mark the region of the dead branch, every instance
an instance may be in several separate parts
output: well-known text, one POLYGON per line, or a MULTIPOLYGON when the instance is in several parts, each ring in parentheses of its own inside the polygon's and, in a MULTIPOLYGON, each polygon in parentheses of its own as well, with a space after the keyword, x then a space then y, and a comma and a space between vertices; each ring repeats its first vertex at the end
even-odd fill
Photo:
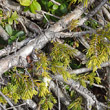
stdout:
POLYGON ((83 23, 96 14, 100 9, 103 5, 106 5, 104 4, 108 1, 106 0, 102 0, 100 4, 92 11, 85 16, 85 17, 80 20, 79 21, 78 25, 80 26, 84 24, 83 23))
POLYGON ((60 81, 64 82, 71 87, 73 88, 71 89, 73 89, 83 96, 86 100, 87 104, 87 109, 90 110, 91 110, 93 106, 96 106, 97 110, 101 110, 102 107, 105 107, 104 104, 103 104, 96 99, 95 95, 92 94, 88 89, 83 87, 84 86, 81 86, 79 82, 73 81, 75 80, 70 79, 66 82, 64 81, 62 76, 61 75, 57 75, 51 78, 58 80, 59 81, 60 81))
POLYGON ((5 48, 0 50, 0 57, 7 55, 8 55, 13 52, 17 51, 19 49, 23 46, 27 44, 31 39, 32 38, 28 38, 20 42, 13 42, 13 45, 9 45, 5 48))
MULTIPOLYGON (((56 37, 53 36, 53 32, 57 32, 60 31, 66 27, 69 22, 73 19, 77 19, 81 16, 84 11, 85 7, 84 9, 82 4, 80 7, 80 8, 81 9, 77 8, 72 12, 64 17, 55 24, 52 26, 47 30, 36 38, 32 40, 30 40, 30 42, 24 47, 17 52, 16 55, 7 56, 4 60, 4 58, 0 60, 0 75, 1 75, 6 71, 14 66, 17 66, 19 61, 20 56, 21 57, 26 61, 26 56, 30 54, 31 54, 32 50, 36 47, 37 50, 42 49, 40 48, 44 47, 47 42, 52 40, 52 39, 56 37), (64 24, 65 26, 63 26, 61 25, 64 24), (4 63, 4 64, 2 63, 3 61, 4 63)), ((87 19, 95 14, 101 7, 103 5, 107 2, 107 0, 103 0, 97 7, 98 8, 93 9, 95 10, 93 11, 89 14, 87 15, 89 16, 84 17, 79 24, 80 25, 84 23, 87 19)), ((95 0, 91 1, 92 2, 95 0)))
POLYGON ((3 108, 3 110, 8 110, 3 106, 0 102, 0 108, 3 108))
POLYGON ((57 88, 57 85, 53 81, 51 81, 49 86, 50 89, 57 97, 59 97, 61 101, 61 103, 62 103, 67 106, 70 104, 70 101, 65 97, 65 94, 61 91, 61 89, 58 87, 58 91, 57 90, 56 88, 57 88), (59 93, 59 96, 58 96, 59 93), (57 93, 57 92, 59 92, 57 93))
MULTIPOLYGON (((77 69, 71 70, 68 72, 71 74, 77 74, 77 75, 88 72, 89 72, 93 70, 89 68, 79 68, 81 69, 77 69)), ((106 67, 110 65, 110 62, 106 62, 102 64, 101 63, 101 67, 106 67)))
POLYGON ((75 32, 55 32, 53 33, 55 37, 62 38, 69 38, 78 37, 78 38, 83 36, 83 35, 96 33, 95 29, 94 31, 90 30, 89 31, 75 32))
MULTIPOLYGON (((102 88, 106 89, 105 88, 104 86, 93 83, 92 85, 96 87, 102 88)), ((88 84, 90 84, 90 81, 84 81, 88 84)))
MULTIPOLYGON (((24 103, 16 106, 15 107, 21 110, 25 110, 24 109, 20 107, 26 105, 26 103, 24 103)), ((14 109, 12 108, 14 107, 10 107, 6 109, 4 110, 7 110, 14 109)))
POLYGON ((99 12, 99 14, 96 14, 98 20, 104 27, 105 23, 106 25, 105 20, 101 9, 99 12))
POLYGON ((60 3, 55 1, 56 0, 51 0, 53 3, 60 6, 61 4, 60 3))
POLYGON ((104 7, 102 7, 103 12, 109 21, 110 21, 110 14, 108 10, 104 7))
POLYGON ((90 46, 83 36, 78 38, 77 38, 84 47, 88 49, 90 48, 90 46))
POLYGON ((42 21, 43 17, 43 15, 38 13, 34 14, 29 11, 23 12, 22 10, 21 15, 23 15, 27 17, 31 17, 32 20, 35 20, 42 21))
POLYGON ((13 10, 19 12, 17 13, 21 13, 21 14, 26 16, 27 17, 31 17, 34 21, 34 19, 39 20, 39 21, 43 19, 43 18, 42 14, 41 14, 38 13, 34 14, 28 11, 27 12, 23 12, 23 7, 19 5, 19 4, 14 2, 11 0, 1 0, 0 3, 1 6, 9 10, 13 10))
POLYGON ((11 107, 13 107, 14 110, 17 110, 9 99, 0 91, 0 95, 8 102, 11 107))

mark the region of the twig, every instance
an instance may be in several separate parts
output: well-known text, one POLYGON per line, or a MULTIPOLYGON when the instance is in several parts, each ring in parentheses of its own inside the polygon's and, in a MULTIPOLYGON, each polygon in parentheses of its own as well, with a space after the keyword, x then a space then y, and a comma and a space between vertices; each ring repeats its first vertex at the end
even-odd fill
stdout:
POLYGON ((96 30, 86 25, 81 25, 81 27, 82 27, 89 30, 93 32, 96 32, 96 30))
POLYGON ((55 1, 56 0, 49 0, 55 4, 60 6, 61 4, 60 3, 55 1))
POLYGON ((108 1, 104 6, 108 9, 110 10, 110 3, 108 1))
POLYGON ((14 2, 11 0, 3 0, 3 3, 2 1, 2 0, 0 1, 0 5, 4 6, 3 7, 8 9, 9 11, 10 9, 13 10, 17 11, 17 12, 22 10, 23 9, 19 4, 14 2))
MULTIPOLYGON (((15 106, 14 107, 19 107, 27 104, 25 103, 15 106)), ((8 110, 9 109, 13 109, 13 107, 10 107, 6 109, 8 110)))
POLYGON ((94 106, 94 103, 97 109, 98 110, 99 110, 103 107, 109 108, 109 107, 100 102, 96 99, 95 95, 91 93, 88 89, 83 87, 84 86, 81 86, 79 82, 73 81, 75 80, 69 79, 68 81, 64 81, 63 77, 60 75, 55 75, 57 76, 52 76, 52 78, 56 80, 61 81, 72 87, 72 89, 73 89, 79 93, 80 94, 86 99, 87 103, 86 106, 87 104, 87 109, 90 110, 92 109, 92 106, 94 106))
POLYGON ((96 69, 96 73, 98 77, 100 77, 98 71, 96 69))
POLYGON ((89 31, 75 32, 56 32, 54 33, 53 31, 53 35, 58 38, 67 38, 68 37, 70 38, 73 37, 71 38, 76 37, 82 37, 83 35, 96 33, 95 29, 94 31, 90 30, 89 31))
MULTIPOLYGON (((92 85, 96 87, 102 88, 105 89, 105 87, 104 86, 93 83, 92 85)), ((90 81, 84 81, 88 84, 90 84, 90 81)))
POLYGON ((88 49, 90 48, 90 46, 86 40, 85 40, 83 36, 79 36, 81 37, 78 37, 78 39, 83 46, 88 49))
MULTIPOLYGON (((54 36, 49 34, 51 33, 49 32, 54 32, 52 31, 57 32, 62 30, 65 28, 61 25, 64 24, 65 26, 69 25, 67 24, 70 23, 72 19, 78 19, 83 13, 85 9, 83 4, 82 6, 81 4, 81 8, 84 10, 82 11, 77 8, 72 12, 66 16, 61 19, 63 20, 58 20, 60 21, 56 23, 47 30, 46 29, 45 34, 45 36, 44 36, 44 34, 42 34, 38 37, 32 40, 24 47, 17 52, 17 56, 16 57, 13 55, 6 57, 5 58, 5 59, 0 60, 0 75, 2 75, 2 74, 13 66, 16 65, 18 65, 20 55, 21 56, 24 58, 26 58, 26 56, 30 54, 35 47, 36 47, 37 51, 38 50, 44 47, 46 43, 54 38, 54 36), (12 58, 13 57, 14 62, 12 62, 11 61, 10 66, 8 66, 10 61, 12 58), (4 64, 2 63, 3 61, 4 63, 4 64), (46 36, 45 38, 46 35, 47 37, 46 36)), ((91 0, 91 3, 95 2, 93 1, 95 0, 91 0)), ((84 21, 83 19, 83 23, 87 20, 86 18, 84 21)), ((104 1, 103 6, 104 4, 104 3, 108 0, 104 1)), ((95 14, 94 12, 92 15, 95 14)))
MULTIPOLYGON (((60 20, 52 26, 49 30, 50 31, 58 32, 64 30, 67 26, 72 20, 76 20, 79 19, 84 12, 86 10, 88 6, 92 4, 95 0, 90 0, 92 1, 88 1, 88 5, 85 9, 84 4, 78 5, 75 10, 70 13, 66 16, 62 17, 64 18, 60 20)), ((83 23, 84 23, 84 22, 83 21, 83 23)))
POLYGON ((92 71, 92 69, 86 68, 79 68, 81 69, 77 69, 71 70, 68 72, 71 74, 77 74, 77 75, 91 71, 92 71))
POLYGON ((20 42, 17 42, 17 45, 15 41, 15 43, 12 44, 14 45, 9 45, 3 49, 0 50, 0 57, 7 55, 8 55, 16 50, 18 50, 19 49, 27 43, 30 42, 28 41, 32 39, 30 38, 28 38, 20 42), (16 44, 16 45, 15 46, 15 44, 16 44))
MULTIPOLYGON (((81 52, 79 50, 75 49, 75 53, 74 51, 73 54, 74 56, 77 60, 82 61, 82 64, 86 62, 86 60, 87 60, 85 55, 81 52)), ((74 50, 74 48, 69 45, 65 43, 64 45, 69 48, 73 50, 74 50)), ((61 40, 57 39, 57 42, 62 43, 63 43, 61 40)))
POLYGON ((42 14, 46 14, 54 17, 58 19, 59 19, 61 18, 50 13, 46 12, 42 10, 42 12, 41 10, 42 14))
POLYGON ((34 83, 32 78, 26 67, 25 66, 25 70, 26 74, 28 74, 31 80, 32 84, 32 89, 34 89, 34 83))
POLYGON ((5 110, 8 110, 3 106, 0 102, 0 106, 5 110))
MULTIPOLYGON (((71 74, 77 74, 77 75, 91 71, 93 70, 89 68, 79 68, 81 69, 77 69, 71 70, 68 72, 71 74)), ((106 67, 110 65, 110 62, 106 62, 101 64, 101 68, 106 67)))
POLYGON ((57 86, 51 79, 50 83, 49 88, 55 95, 56 96, 58 97, 58 91, 59 93, 60 102, 63 103, 67 108, 70 103, 70 100, 66 97, 65 96, 65 95, 62 90, 58 87, 57 88, 57 86), (58 88, 59 90, 56 89, 58 88))
POLYGON ((17 110, 8 98, 0 91, 0 95, 5 99, 14 110, 17 110))
POLYGON ((58 96, 57 94, 58 98, 58 110, 61 110, 61 107, 59 94, 59 88, 58 90, 59 86, 58 88, 58 83, 56 79, 57 87, 57 92, 58 96))
POLYGON ((103 12, 109 21, 110 21, 110 14, 108 10, 104 7, 102 8, 103 12))
POLYGON ((28 99, 24 102, 26 102, 26 105, 29 105, 27 106, 33 110, 39 110, 37 109, 37 105, 32 99, 28 99))
POLYGON ((83 23, 96 14, 100 9, 108 0, 102 0, 101 2, 94 10, 87 14, 84 18, 80 19, 78 24, 79 26, 83 25, 83 23))
POLYGON ((7 85, 5 83, 1 82, 0 81, 0 85, 7 85))
POLYGON ((28 32, 23 22, 18 18, 18 20, 21 24, 23 27, 26 34, 28 33, 28 32))
POLYGON ((91 18, 91 19, 98 23, 101 27, 102 26, 104 25, 92 17, 91 18))
POLYGON ((14 2, 11 0, 3 0, 3 2, 1 2, 2 0, 0 2, 0 4, 1 6, 6 9, 10 11, 11 10, 17 11, 18 13, 22 13, 21 14, 26 16, 27 17, 32 17, 30 18, 34 20, 35 19, 41 21, 43 18, 42 14, 37 13, 35 14, 34 14, 29 11, 25 11, 27 12, 22 11, 23 9, 23 7, 18 4, 19 3, 14 2))
POLYGON ((43 15, 40 13, 38 13, 34 14, 29 11, 23 12, 22 10, 21 14, 27 17, 29 17, 33 20, 36 20, 41 21, 43 19, 43 15))
POLYGON ((24 17, 20 16, 19 19, 19 20, 23 22, 26 27, 34 33, 39 35, 41 33, 42 29, 35 23, 28 19, 24 17))
POLYGON ((105 20, 104 17, 98 14, 96 14, 96 16, 101 18, 104 22, 104 26, 105 25, 109 22, 105 20))
POLYGON ((49 21, 43 12, 42 13, 42 14, 48 23, 49 23, 49 21))
POLYGON ((98 21, 104 26, 106 24, 103 14, 101 9, 99 12, 99 14, 96 14, 98 21))

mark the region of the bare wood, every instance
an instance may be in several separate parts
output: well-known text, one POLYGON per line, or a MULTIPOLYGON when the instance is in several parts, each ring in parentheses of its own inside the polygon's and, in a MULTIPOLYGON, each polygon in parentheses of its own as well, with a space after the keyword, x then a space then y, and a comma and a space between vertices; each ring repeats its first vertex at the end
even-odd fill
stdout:
MULTIPOLYGON (((5 59, 1 59, 0 62, 0 75, 1 75, 9 69, 13 67, 13 66, 17 66, 19 62, 19 58, 21 57, 25 59, 26 61, 26 55, 27 57, 30 53, 31 55, 32 50, 36 47, 37 50, 42 49, 40 48, 44 47, 47 42, 52 40, 54 37, 52 33, 51 32, 51 31, 56 32, 60 31, 65 28, 61 25, 63 20, 63 24, 66 26, 72 19, 77 19, 81 16, 84 11, 85 7, 84 9, 82 4, 80 7, 82 8, 78 9, 80 8, 76 8, 74 11, 67 15, 54 25, 47 30, 46 29, 45 33, 40 35, 39 37, 32 40, 24 47, 16 53, 16 55, 7 56, 5 59), (78 12, 79 14, 79 15, 77 14, 78 12), (4 64, 2 63, 3 61, 4 63, 4 64)), ((100 9, 102 5, 103 3, 103 5, 105 4, 107 0, 103 0, 99 6, 97 6, 97 8, 93 11, 92 11, 91 15, 92 13, 91 17, 92 16, 96 13, 95 12, 99 11, 96 9, 100 9)), ((88 19, 88 15, 87 17, 84 18, 83 23, 82 22, 81 20, 82 25, 87 19, 88 19), (86 18, 86 20, 85 19, 86 18)))
POLYGON ((0 95, 8 102, 11 107, 13 107, 14 110, 17 110, 9 99, 0 91, 0 95))

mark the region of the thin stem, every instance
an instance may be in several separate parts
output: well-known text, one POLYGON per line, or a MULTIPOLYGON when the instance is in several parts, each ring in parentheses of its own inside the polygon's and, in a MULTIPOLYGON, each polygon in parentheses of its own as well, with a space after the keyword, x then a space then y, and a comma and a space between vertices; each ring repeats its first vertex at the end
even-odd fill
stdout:
POLYGON ((5 99, 14 110, 17 110, 9 99, 0 91, 0 95, 5 99))
POLYGON ((57 85, 57 89, 58 99, 58 110, 61 110, 61 107, 59 94, 59 89, 57 79, 56 81, 57 85))

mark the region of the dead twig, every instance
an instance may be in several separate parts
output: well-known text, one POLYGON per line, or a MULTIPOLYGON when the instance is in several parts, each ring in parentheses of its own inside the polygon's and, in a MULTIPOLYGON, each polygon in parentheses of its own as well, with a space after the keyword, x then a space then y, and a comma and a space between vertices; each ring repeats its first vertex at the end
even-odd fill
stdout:
POLYGON ((10 100, 0 91, 0 94, 8 103, 14 110, 17 110, 10 100))

